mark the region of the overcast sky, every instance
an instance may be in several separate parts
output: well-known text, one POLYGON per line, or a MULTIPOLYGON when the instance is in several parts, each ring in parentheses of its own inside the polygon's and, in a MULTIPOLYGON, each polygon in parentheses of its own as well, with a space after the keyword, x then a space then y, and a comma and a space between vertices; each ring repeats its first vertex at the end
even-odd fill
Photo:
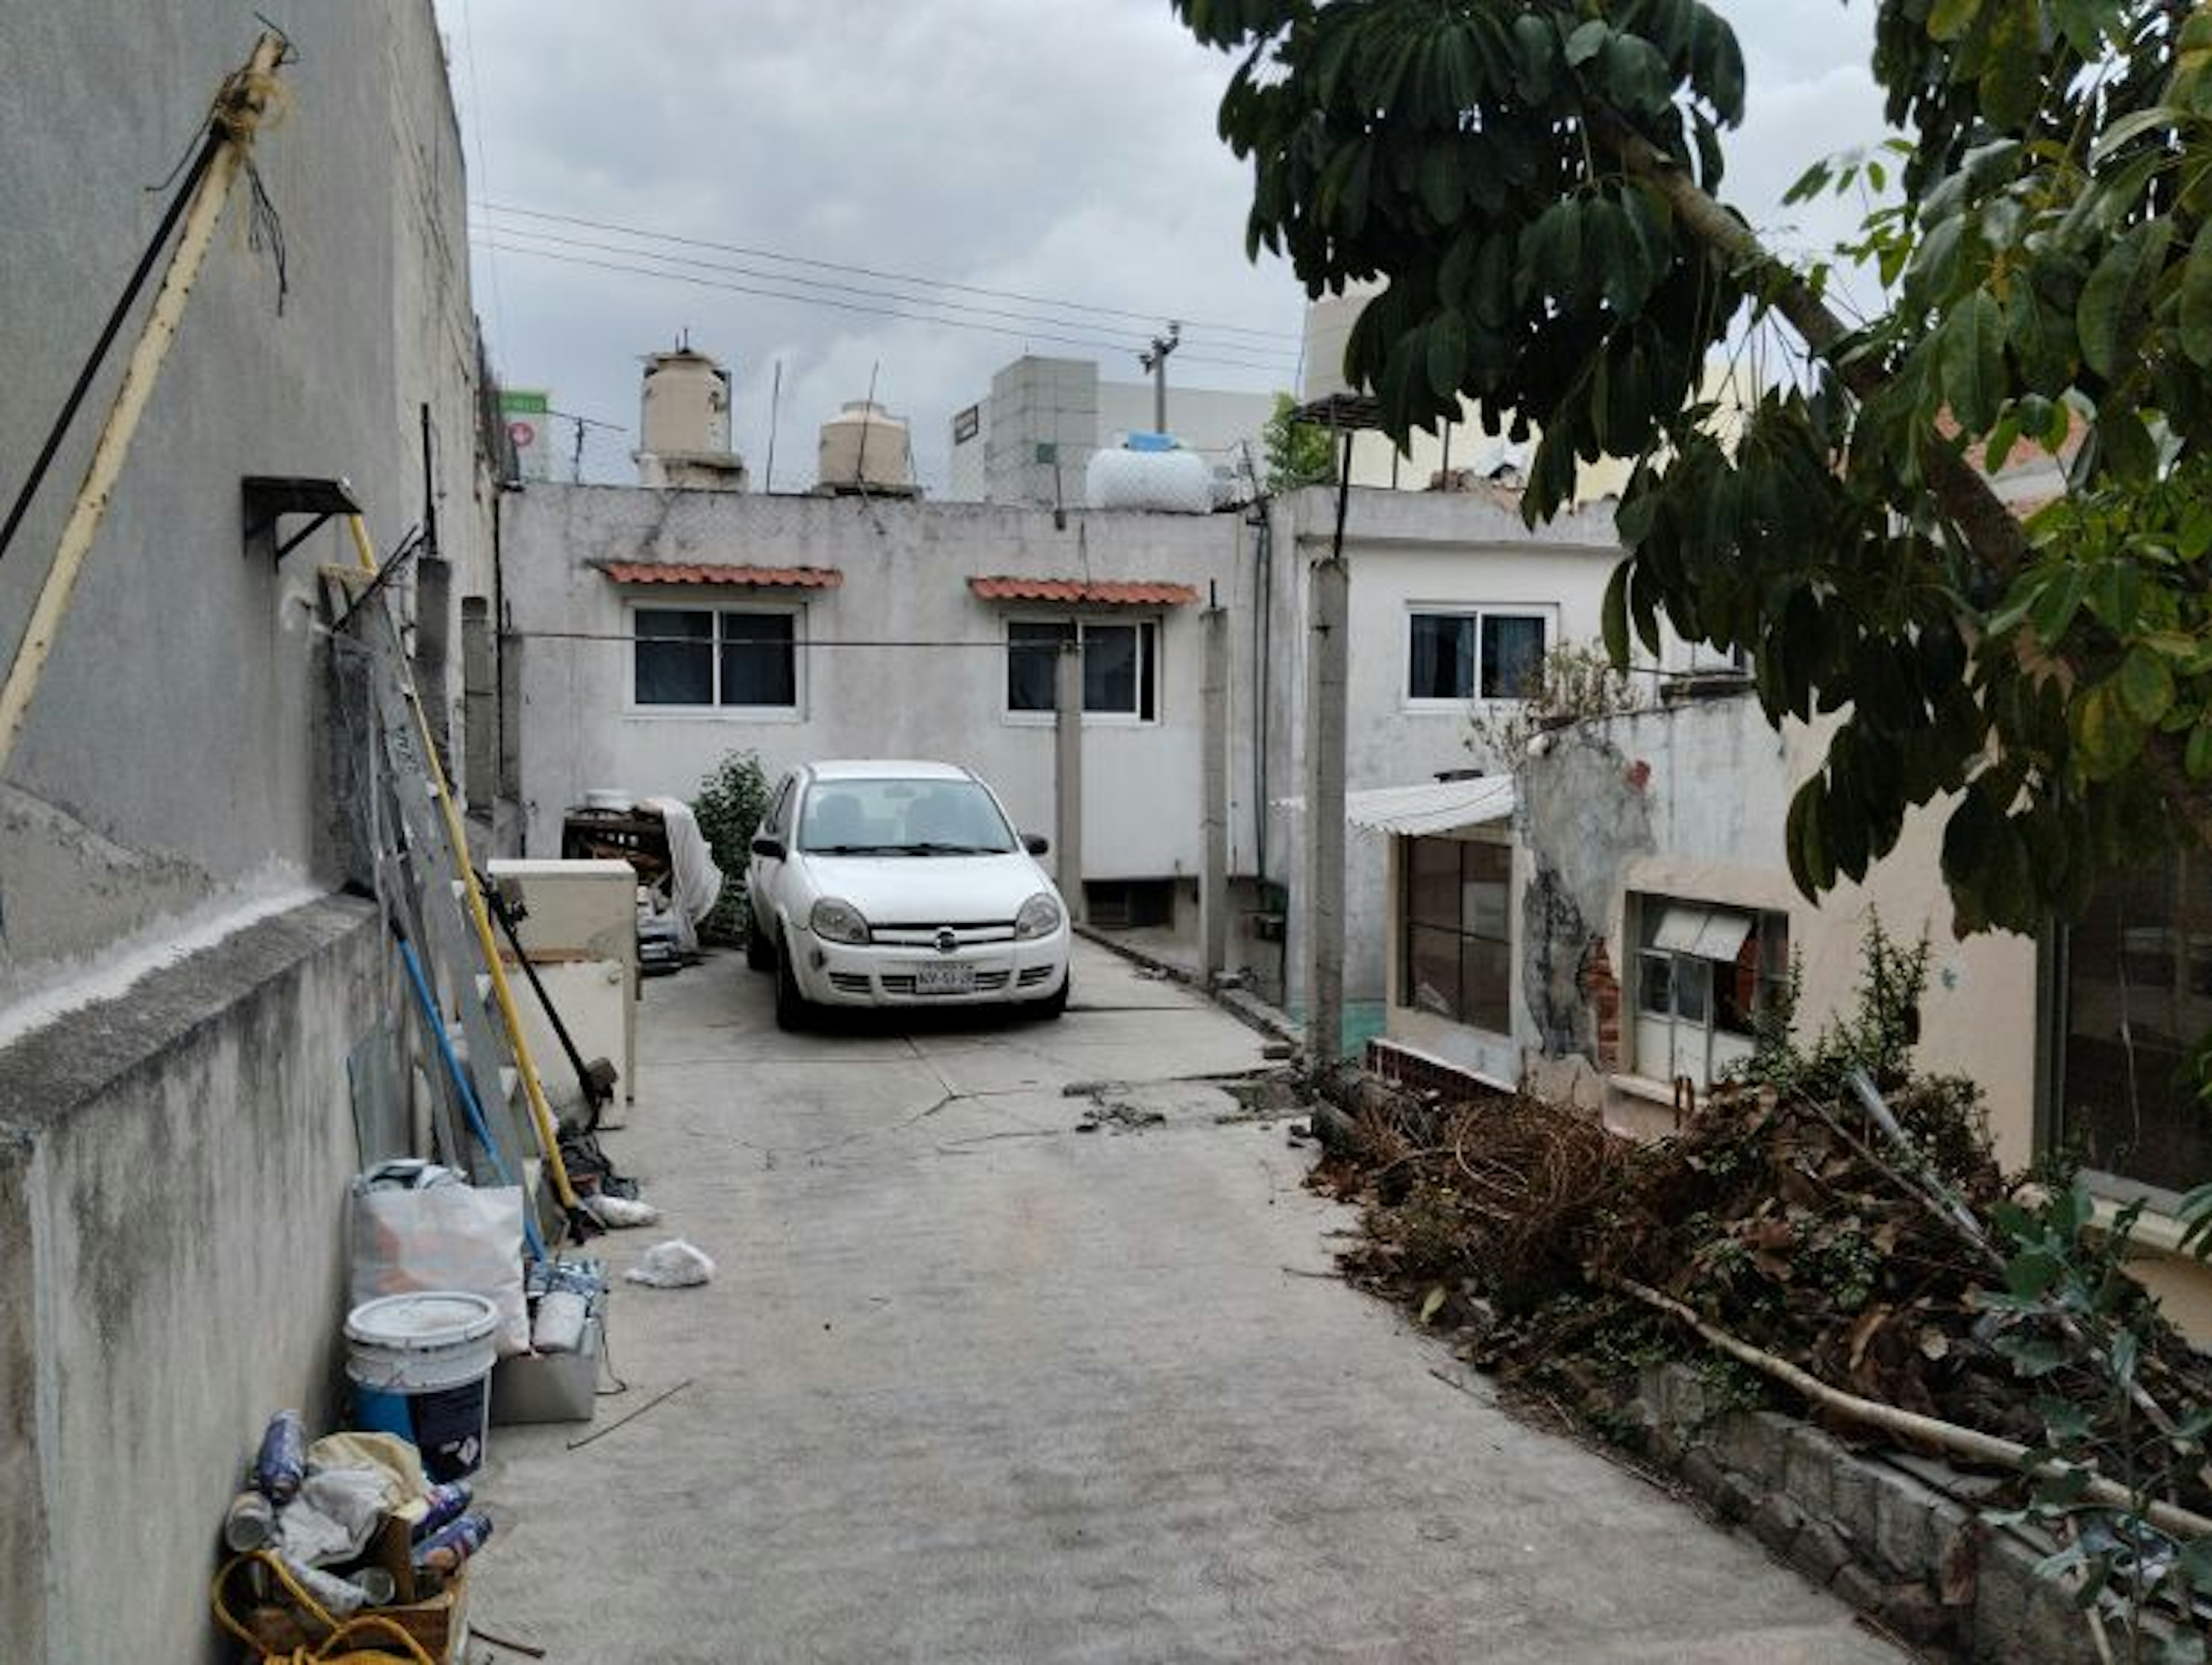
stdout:
MULTIPOLYGON (((733 372, 735 442, 763 483, 775 365, 783 367, 776 487, 811 484, 818 425, 876 381, 878 401, 909 420, 924 484, 945 486, 952 412, 987 393, 992 372, 1024 351, 1097 358, 1108 380, 1140 380, 1135 353, 1168 319, 1188 319, 1170 382, 1261 392, 1295 386, 1303 295, 1282 266, 1248 263, 1242 240, 1249 175, 1215 136, 1215 110, 1231 60, 1198 47, 1161 0, 663 0, 647 7, 516 0, 439 0, 469 161, 477 306, 507 384, 550 389, 556 408, 617 425, 587 433, 587 477, 630 478, 640 355, 689 337, 733 372)), ((1749 116, 1729 145, 1729 200, 1792 246, 1830 241, 1852 216, 1784 213, 1780 192, 1817 155, 1879 138, 1880 101, 1868 70, 1875 7, 1832 0, 1723 0, 1747 52, 1749 116)))

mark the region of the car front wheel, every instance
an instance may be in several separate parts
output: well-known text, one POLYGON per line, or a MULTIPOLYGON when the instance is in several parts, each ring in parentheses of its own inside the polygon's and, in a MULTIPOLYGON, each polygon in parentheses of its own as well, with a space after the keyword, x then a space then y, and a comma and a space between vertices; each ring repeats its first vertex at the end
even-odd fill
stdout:
POLYGON ((751 970, 764 972, 773 970, 776 963, 775 950, 772 943, 769 941, 759 919, 754 916, 748 921, 744 945, 745 962, 751 970))
POLYGON ((808 1027, 812 1006, 800 991, 789 960, 787 947, 780 947, 773 952, 775 984, 775 1014, 777 1027, 787 1031, 798 1031, 808 1027))
POLYGON ((1056 991, 1033 1008, 1037 1017, 1044 1021, 1060 1018, 1066 1009, 1072 987, 1072 967, 1056 991))

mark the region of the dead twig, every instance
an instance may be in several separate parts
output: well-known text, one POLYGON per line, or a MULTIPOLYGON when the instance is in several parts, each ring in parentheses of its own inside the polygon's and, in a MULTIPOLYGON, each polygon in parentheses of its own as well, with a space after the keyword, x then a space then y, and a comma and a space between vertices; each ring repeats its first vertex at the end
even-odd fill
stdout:
POLYGON ((541 1659, 546 1657, 548 1650, 544 1647, 505 1638, 484 1627, 481 1623, 471 1620, 468 1632, 473 1638, 494 1647, 528 1657, 541 1659))
POLYGON ((605 1427, 597 1429, 582 1437, 567 1442, 566 1449, 572 1451, 579 1449, 623 1427, 693 1385, 695 1378, 686 1378, 605 1427))

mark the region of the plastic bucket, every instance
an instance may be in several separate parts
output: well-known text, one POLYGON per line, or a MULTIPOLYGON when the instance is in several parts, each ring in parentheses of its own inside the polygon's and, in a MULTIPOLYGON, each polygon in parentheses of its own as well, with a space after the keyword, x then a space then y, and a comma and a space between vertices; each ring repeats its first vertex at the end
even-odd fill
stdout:
POLYGON ((429 1479, 441 1483, 473 1474, 483 1461, 488 1436, 490 1374, 495 1359, 496 1309, 489 1300, 470 1292, 434 1291, 384 1297, 354 1308, 344 1324, 356 1428, 397 1435, 417 1446, 429 1479))

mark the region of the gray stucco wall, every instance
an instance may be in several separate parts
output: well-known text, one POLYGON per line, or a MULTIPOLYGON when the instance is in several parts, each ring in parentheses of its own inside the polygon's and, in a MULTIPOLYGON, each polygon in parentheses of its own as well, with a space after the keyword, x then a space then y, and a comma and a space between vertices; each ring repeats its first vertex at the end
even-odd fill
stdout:
MULTIPOLYGON (((385 548, 422 513, 419 406, 432 407, 442 533, 459 598, 490 592, 489 483, 477 466, 473 422, 474 351, 459 146, 429 0, 362 7, 323 1, 288 13, 301 58, 282 71, 287 106, 255 153, 283 228, 289 291, 279 312, 273 263, 243 238, 245 194, 234 197, 146 412, 5 781, 0 820, 0 1005, 48 958, 86 956, 181 904, 222 894, 270 864, 325 874, 325 829, 317 787, 319 661, 309 606, 316 564, 355 558, 339 528, 325 529, 276 567, 243 550, 240 479, 247 473, 343 476, 354 485, 385 548)), ((0 415, 0 493, 12 496, 164 204, 158 191, 225 73, 244 59, 260 27, 247 0, 20 0, 0 11, 0 121, 9 135, 0 191, 0 355, 9 378, 0 415)), ((140 322, 125 327, 0 572, 0 649, 14 650, 140 322)))
MULTIPOLYGON (((531 854, 556 854, 562 812, 594 787, 692 798, 707 771, 731 750, 756 750, 771 772, 818 757, 924 757, 971 765, 995 785, 1024 828, 1053 835, 1054 733, 1048 720, 1006 712, 1006 626, 1008 618, 1156 619, 1160 629, 1158 721, 1095 717, 1085 723, 1085 866, 1089 878, 1164 878, 1199 872, 1203 608, 1211 592, 1239 620, 1251 603, 1251 535, 1240 517, 1071 511, 1060 526, 1049 511, 1003 506, 532 484, 507 501, 504 542, 514 650, 521 657, 523 792, 531 854), (801 606, 799 708, 791 714, 674 711, 634 704, 631 606, 801 606), (992 575, 1176 582, 1195 590, 1194 604, 1115 608, 980 599, 968 580, 992 575), (613 561, 836 568, 843 580, 835 590, 616 585, 596 564, 613 561)), ((1231 871, 1248 872, 1254 859, 1249 762, 1249 634, 1231 627, 1231 871)))
POLYGON ((346 1054, 374 1021, 385 986, 380 933, 368 903, 331 899, 266 920, 142 981, 126 997, 82 1010, 0 1051, 0 1631, 11 1662, 217 1658, 205 1601, 221 1516, 268 1413, 289 1404, 326 1427, 336 1408, 344 1295, 344 1186, 357 1165, 346 1054))

